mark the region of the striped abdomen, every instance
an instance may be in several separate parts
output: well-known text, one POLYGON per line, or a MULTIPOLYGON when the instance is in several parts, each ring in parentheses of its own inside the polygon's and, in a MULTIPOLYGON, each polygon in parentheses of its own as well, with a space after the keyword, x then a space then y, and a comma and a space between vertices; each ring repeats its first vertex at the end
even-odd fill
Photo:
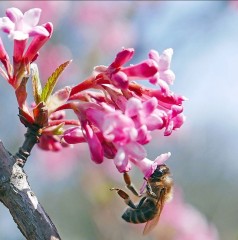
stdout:
POLYGON ((153 219, 156 214, 158 210, 159 209, 156 209, 155 201, 151 199, 146 199, 144 203, 139 208, 135 209, 131 208, 127 208, 125 212, 123 213, 122 217, 125 221, 133 223, 143 223, 153 219))

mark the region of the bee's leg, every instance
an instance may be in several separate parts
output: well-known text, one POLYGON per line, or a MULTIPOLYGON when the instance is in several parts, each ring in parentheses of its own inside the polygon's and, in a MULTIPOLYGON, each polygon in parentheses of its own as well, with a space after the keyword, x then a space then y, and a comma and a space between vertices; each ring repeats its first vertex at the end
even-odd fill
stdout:
POLYGON ((146 178, 144 178, 147 182, 146 188, 150 196, 156 199, 157 199, 157 195, 153 192, 151 186, 146 178))
POLYGON ((131 200, 128 194, 122 190, 117 188, 112 188, 109 190, 113 191, 111 190, 116 190, 119 196, 123 199, 124 199, 124 202, 129 206, 134 209, 135 209, 137 208, 133 202, 131 200))
POLYGON ((137 190, 132 183, 129 175, 126 171, 123 175, 125 183, 126 183, 126 187, 136 196, 140 197, 142 195, 140 194, 139 194, 137 190))

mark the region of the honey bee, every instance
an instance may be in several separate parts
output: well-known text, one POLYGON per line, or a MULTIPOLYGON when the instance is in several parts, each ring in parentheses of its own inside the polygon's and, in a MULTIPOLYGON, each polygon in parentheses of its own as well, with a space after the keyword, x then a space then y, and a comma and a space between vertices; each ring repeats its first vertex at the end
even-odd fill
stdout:
POLYGON ((143 235, 148 233, 155 227, 158 222, 165 203, 165 202, 169 201, 172 197, 173 181, 170 175, 170 170, 165 164, 157 165, 157 169, 154 172, 148 179, 144 178, 146 181, 146 191, 144 194, 140 195, 132 184, 128 173, 124 173, 124 180, 128 189, 135 195, 142 198, 141 199, 138 204, 134 204, 127 193, 121 189, 117 188, 112 188, 109 190, 116 190, 119 196, 124 199, 125 203, 129 206, 125 211, 122 216, 125 221, 136 224, 142 223, 146 223, 143 231, 143 235))

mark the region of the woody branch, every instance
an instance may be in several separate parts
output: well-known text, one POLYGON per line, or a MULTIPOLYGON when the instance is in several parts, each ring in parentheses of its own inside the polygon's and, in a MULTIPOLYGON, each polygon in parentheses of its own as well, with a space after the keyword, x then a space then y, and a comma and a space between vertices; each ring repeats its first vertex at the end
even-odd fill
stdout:
POLYGON ((23 169, 17 164, 16 158, 7 151, 4 147, 3 143, 0 141, 0 200, 9 210, 12 216, 18 227, 26 239, 33 240, 37 239, 38 240, 57 240, 61 239, 56 228, 51 220, 48 215, 38 201, 29 184, 27 180, 27 176, 23 169))

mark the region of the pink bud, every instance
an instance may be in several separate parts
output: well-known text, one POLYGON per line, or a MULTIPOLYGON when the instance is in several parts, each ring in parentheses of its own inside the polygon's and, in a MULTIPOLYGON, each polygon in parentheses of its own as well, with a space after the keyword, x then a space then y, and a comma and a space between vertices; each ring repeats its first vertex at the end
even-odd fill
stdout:
POLYGON ((82 133, 82 130, 78 127, 74 127, 67 129, 64 133, 63 137, 66 142, 70 144, 75 144, 85 142, 85 139, 82 133))
POLYGON ((102 146, 97 136, 94 132, 92 128, 87 124, 82 124, 85 126, 83 126, 85 137, 87 140, 90 151, 91 158, 95 163, 99 164, 103 162, 103 151, 102 146))
POLYGON ((35 36, 28 48, 24 56, 25 61, 28 63, 32 61, 35 57, 40 48, 50 39, 53 32, 53 27, 52 23, 49 22, 43 25, 43 26, 48 32, 49 33, 48 36, 40 35, 35 36))
POLYGON ((127 48, 129 49, 124 49, 118 53, 114 61, 110 66, 110 67, 114 68, 118 68, 125 64, 127 62, 133 57, 134 53, 134 49, 132 48, 127 48))
POLYGON ((6 59, 8 55, 6 51, 3 43, 1 37, 0 39, 0 59, 1 61, 6 59))
POLYGON ((112 74, 111 77, 111 81, 114 86, 117 87, 121 89, 127 89, 129 84, 128 78, 126 74, 124 72, 120 71, 117 72, 112 74))
POLYGON ((21 62, 23 57, 23 53, 24 53, 27 42, 27 39, 23 39, 25 40, 14 40, 14 51, 13 56, 14 64, 17 64, 21 62))
POLYGON ((122 71, 129 77, 147 78, 151 77, 156 74, 158 70, 158 66, 154 60, 148 59, 138 64, 134 65, 125 68, 124 67, 122 71))
POLYGON ((11 66, 9 61, 9 57, 6 51, 3 43, 0 37, 0 60, 4 66, 7 72, 7 75, 10 76, 11 72, 11 66))

